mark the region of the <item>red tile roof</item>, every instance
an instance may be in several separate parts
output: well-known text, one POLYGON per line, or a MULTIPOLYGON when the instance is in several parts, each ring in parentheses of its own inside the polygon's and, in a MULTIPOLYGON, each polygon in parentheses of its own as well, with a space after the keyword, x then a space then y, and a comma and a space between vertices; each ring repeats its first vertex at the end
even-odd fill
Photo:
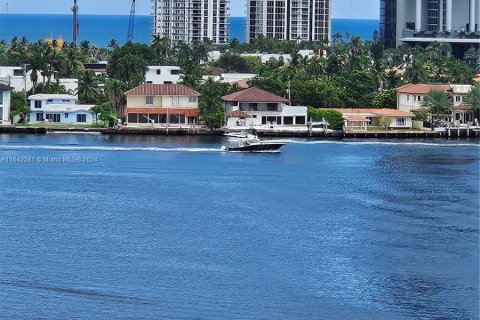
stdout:
POLYGON ((353 122, 370 122, 370 120, 364 117, 360 116, 350 116, 352 117, 348 117, 347 120, 353 122))
POLYGON ((450 85, 438 84, 408 84, 395 89, 398 93, 417 94, 427 94, 431 91, 434 90, 438 90, 447 92, 451 90, 451 89, 450 85))
POLYGON ((454 106, 454 109, 457 110, 471 110, 471 106, 470 105, 465 103, 462 103, 456 106, 454 106))
POLYGON ((395 116, 407 117, 411 117, 415 116, 411 113, 394 109, 384 108, 379 109, 375 108, 338 108, 334 109, 331 109, 337 111, 343 114, 373 114, 383 116, 395 116))
POLYGON ((125 93, 126 96, 200 96, 200 93, 184 85, 180 84, 142 84, 130 90, 125 93))
POLYGON ((288 103, 289 101, 288 99, 281 97, 263 90, 255 87, 253 87, 234 93, 221 97, 226 102, 235 102, 256 103, 288 103))
POLYGON ((197 108, 190 109, 174 108, 129 108, 131 107, 125 109, 125 115, 136 113, 149 114, 177 114, 189 116, 198 116, 199 114, 199 109, 197 108))

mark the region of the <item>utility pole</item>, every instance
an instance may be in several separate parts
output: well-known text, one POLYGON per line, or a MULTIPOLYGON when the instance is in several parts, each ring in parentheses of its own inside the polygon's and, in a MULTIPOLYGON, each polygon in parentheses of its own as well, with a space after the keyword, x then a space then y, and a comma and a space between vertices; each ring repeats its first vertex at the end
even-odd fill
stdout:
POLYGON ((78 45, 79 27, 79 23, 78 16, 79 8, 77 2, 77 0, 74 0, 74 4, 72 8, 73 16, 73 35, 72 40, 75 45, 78 45))

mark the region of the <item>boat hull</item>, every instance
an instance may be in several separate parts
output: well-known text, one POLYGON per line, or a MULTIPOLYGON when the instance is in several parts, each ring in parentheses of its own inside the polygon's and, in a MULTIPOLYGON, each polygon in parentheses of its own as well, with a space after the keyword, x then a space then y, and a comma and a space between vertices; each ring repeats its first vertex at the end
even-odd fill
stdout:
POLYGON ((279 151, 281 147, 282 147, 286 144, 280 143, 263 143, 261 144, 252 144, 243 146, 235 147, 226 147, 226 151, 243 152, 270 152, 279 151))

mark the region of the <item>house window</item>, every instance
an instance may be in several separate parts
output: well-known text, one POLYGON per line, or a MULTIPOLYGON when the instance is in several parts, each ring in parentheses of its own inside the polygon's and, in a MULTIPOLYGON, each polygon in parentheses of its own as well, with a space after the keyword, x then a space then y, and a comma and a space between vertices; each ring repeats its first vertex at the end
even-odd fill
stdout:
POLYGON ((3 107, 0 107, 0 122, 3 121, 3 107))
POLYGON ((0 91, 0 105, 3 105, 4 101, 4 97, 2 96, 4 96, 4 92, 2 91, 0 91))
POLYGON ((268 103, 267 106, 267 110, 270 111, 277 111, 277 104, 275 103, 268 103))
POLYGON ((86 123, 86 114, 77 114, 77 122, 80 123, 86 123))
POLYGON ((36 113, 36 121, 39 122, 44 121, 43 117, 43 113, 39 112, 41 113, 36 113))
POLYGON ((152 96, 146 96, 146 104, 148 105, 152 105, 153 103, 154 97, 152 96))
POLYGON ((67 113, 66 114, 65 112, 64 117, 66 120, 69 116, 69 114, 67 113))
POLYGON ((406 95, 406 101, 409 101, 410 100, 410 96, 408 95, 406 95))
POLYGON ((283 121, 284 125, 293 125, 293 117, 291 116, 287 116, 283 118, 283 121))
POLYGON ((193 96, 189 97, 189 102, 192 103, 196 103, 197 101, 197 97, 193 96))
POLYGON ((128 114, 128 123, 138 123, 138 114, 136 113, 132 113, 134 114, 128 114))
POLYGON ((41 108, 42 106, 42 102, 37 100, 38 101, 34 101, 34 108, 41 108))
POLYGON ((258 107, 257 103, 250 103, 250 111, 257 111, 258 107))
POLYGON ((52 103, 53 101, 53 99, 49 99, 48 98, 47 103, 52 103))
POLYGON ((295 124, 297 125, 301 125, 306 124, 306 120, 304 116, 296 116, 295 119, 295 124))
POLYGON ((161 74, 161 70, 159 69, 157 69, 156 72, 157 75, 160 75, 161 74))
POLYGON ((172 99, 172 105, 176 106, 180 105, 180 97, 177 96, 173 96, 172 99))
POLYGON ((404 118, 396 118, 396 126, 398 127, 402 127, 406 126, 406 119, 404 118))
POLYGON ((455 96, 455 101, 457 102, 461 102, 462 101, 462 97, 460 96, 455 96))
POLYGON ((421 100, 421 96, 417 96, 417 101, 420 102, 421 100))
POLYGON ((49 122, 58 123, 60 122, 60 114, 46 114, 46 118, 49 122))

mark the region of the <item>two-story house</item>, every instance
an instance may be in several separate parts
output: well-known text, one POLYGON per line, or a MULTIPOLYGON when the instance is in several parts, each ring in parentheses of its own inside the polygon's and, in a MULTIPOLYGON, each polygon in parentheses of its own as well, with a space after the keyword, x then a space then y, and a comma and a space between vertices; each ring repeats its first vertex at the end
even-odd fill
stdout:
POLYGON ((159 125, 163 126, 174 125, 180 126, 185 125, 193 125, 198 122, 199 108, 198 104, 199 102, 200 93, 182 84, 142 84, 137 87, 130 90, 125 93, 127 104, 125 110, 126 121, 128 126, 132 126, 159 125))
POLYGON ((430 84, 408 84, 396 89, 397 93, 397 109, 406 112, 416 112, 420 110, 425 97, 431 90, 439 90, 448 94, 453 101, 454 109, 450 117, 450 122, 467 123, 474 121, 474 114, 470 107, 464 104, 463 101, 464 97, 471 91, 472 85, 466 85, 430 84))
POLYGON ((96 115, 89 110, 95 105, 84 105, 76 104, 77 100, 76 96, 63 94, 36 94, 29 97, 29 105, 31 110, 30 119, 30 123, 43 123, 76 124, 91 124, 96 120, 96 115))
POLYGON ((5 124, 9 124, 11 123, 10 118, 10 113, 11 107, 10 103, 11 99, 10 96, 11 92, 14 88, 4 84, 0 83, 0 125, 5 124))
POLYGON ((145 82, 148 84, 177 84, 180 80, 182 73, 182 69, 178 66, 148 66, 145 75, 145 82))
POLYGON ((307 123, 307 107, 301 106, 288 106, 289 100, 255 87, 253 87, 221 97, 224 103, 226 114, 226 128, 273 126, 305 126, 307 123))

